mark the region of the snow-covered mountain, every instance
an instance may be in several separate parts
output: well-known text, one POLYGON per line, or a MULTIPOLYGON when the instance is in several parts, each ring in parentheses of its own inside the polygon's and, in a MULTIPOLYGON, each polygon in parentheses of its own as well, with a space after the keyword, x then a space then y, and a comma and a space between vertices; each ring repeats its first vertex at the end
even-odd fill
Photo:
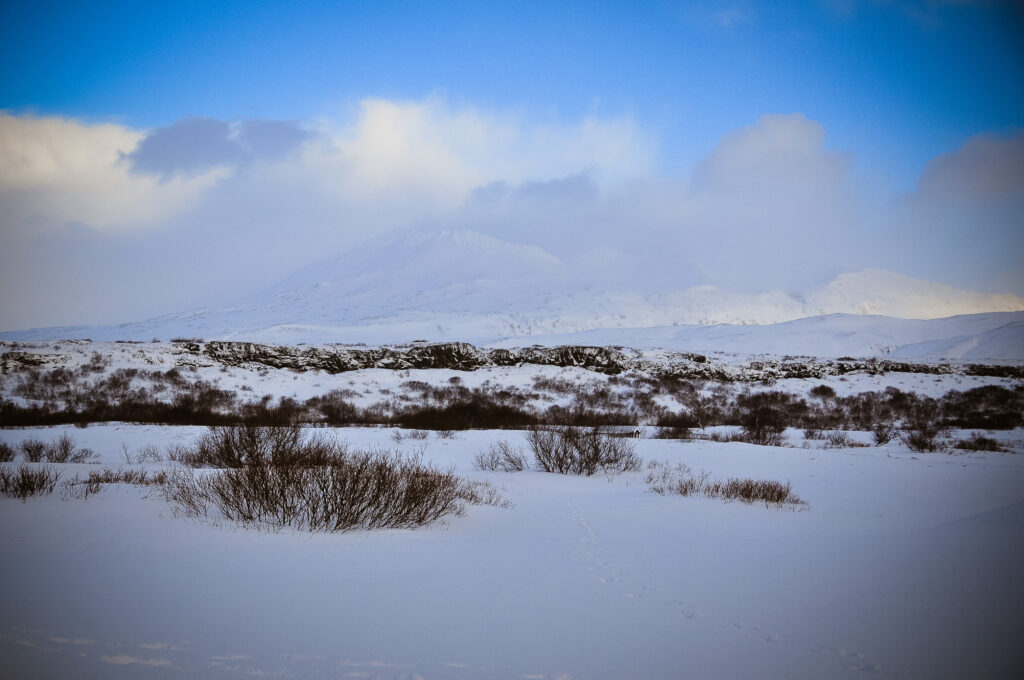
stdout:
MULTIPOLYGON (((744 330, 733 325, 777 324, 826 315, 852 315, 825 321, 829 337, 858 335, 858 340, 835 352, 880 353, 905 344, 932 343, 919 351, 1014 354, 1022 331, 1014 326, 1000 333, 1001 340, 980 340, 967 350, 973 335, 997 330, 992 318, 978 326, 962 320, 926 331, 927 324, 912 327, 879 318, 921 319, 1024 310, 1024 298, 978 293, 876 270, 844 274, 824 286, 795 293, 772 291, 755 294, 736 293, 709 286, 654 293, 602 287, 575 274, 560 260, 539 248, 503 241, 471 231, 447 231, 438 233, 415 233, 376 241, 310 266, 269 289, 251 294, 230 307, 163 316, 146 321, 105 327, 40 329, 0 334, 0 339, 19 340, 89 337, 97 340, 196 337, 276 343, 363 342, 374 344, 428 340, 464 340, 483 344, 510 337, 512 343, 529 344, 542 335, 548 342, 572 334, 608 335, 609 329, 623 329, 618 335, 675 346, 696 342, 734 346, 753 341, 748 352, 769 351, 756 348, 769 337, 796 339, 785 330, 744 330), (713 332, 699 327, 728 324, 713 332), (624 329, 647 329, 638 334, 624 329)), ((797 335, 814 332, 815 323, 809 321, 797 335)), ((796 346, 779 352, 797 352, 796 346)))

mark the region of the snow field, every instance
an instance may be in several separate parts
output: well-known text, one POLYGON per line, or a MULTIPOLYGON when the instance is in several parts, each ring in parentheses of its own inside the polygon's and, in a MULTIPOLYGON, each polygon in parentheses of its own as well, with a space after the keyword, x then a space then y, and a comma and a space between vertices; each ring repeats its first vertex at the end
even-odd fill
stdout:
MULTIPOLYGON (((501 473, 473 470, 472 457, 499 439, 526 448, 521 432, 469 430, 446 440, 430 434, 422 456, 467 478, 491 481, 515 507, 473 506, 465 516, 423 529, 320 535, 252 531, 176 519, 161 499, 143 489, 115 485, 84 501, 51 496, 22 502, 0 497, 0 537, 5 549, 0 586, 0 642, 11 677, 210 677, 251 675, 394 678, 857 677, 1012 677, 1021 659, 1013 622, 1024 600, 1018 581, 1024 562, 1024 456, 997 453, 913 454, 900 445, 847 449, 766 448, 742 443, 638 441, 641 458, 710 471, 713 478, 787 479, 810 506, 798 511, 654 494, 644 483, 645 472, 578 478, 535 472, 501 473)), ((64 432, 98 453, 100 468, 125 464, 122 449, 193 442, 204 428, 111 425, 0 431, 0 439, 15 444, 31 436, 48 442, 64 432)), ((425 441, 406 439, 397 445, 386 427, 323 430, 359 448, 380 446, 417 453, 425 441)), ((1020 445, 1024 431, 998 434, 1020 445)), ((60 466, 84 474, 98 465, 60 466)))

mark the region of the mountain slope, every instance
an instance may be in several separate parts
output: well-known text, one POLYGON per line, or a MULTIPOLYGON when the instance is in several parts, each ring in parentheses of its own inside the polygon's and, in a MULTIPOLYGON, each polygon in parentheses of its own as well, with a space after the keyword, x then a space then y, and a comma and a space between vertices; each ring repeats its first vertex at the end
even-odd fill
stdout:
POLYGON ((484 344, 504 337, 521 345, 542 337, 553 343, 569 334, 611 337, 606 329, 624 329, 615 335, 675 347, 697 343, 704 349, 813 354, 877 354, 915 343, 935 343, 914 351, 930 353, 961 352, 965 357, 985 353, 1006 357, 1015 351, 1013 328, 983 341, 973 349, 964 349, 969 338, 1012 321, 963 317, 919 326, 908 319, 1024 310, 1024 299, 1013 296, 982 294, 875 270, 844 274, 824 286, 794 294, 776 291, 745 295, 707 286, 657 293, 606 289, 571 273, 561 261, 539 248, 506 242, 470 231, 449 231, 437 233, 415 233, 379 240, 306 268, 269 289, 248 295, 229 308, 192 311, 119 326, 39 329, 0 334, 1 339, 22 340, 90 337, 97 340, 196 337, 278 343, 365 342, 374 344, 428 340, 463 340, 484 344), (717 324, 762 324, 759 329, 717 324), (825 321, 805 319, 840 314, 825 321))

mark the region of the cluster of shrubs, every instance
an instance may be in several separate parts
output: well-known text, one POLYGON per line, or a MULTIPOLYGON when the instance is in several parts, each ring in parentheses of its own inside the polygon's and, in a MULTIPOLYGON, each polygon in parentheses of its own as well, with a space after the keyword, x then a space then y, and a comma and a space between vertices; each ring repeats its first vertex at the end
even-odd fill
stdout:
POLYGON ((767 391, 737 395, 721 404, 708 405, 704 396, 696 408, 661 419, 659 437, 685 437, 691 428, 709 424, 739 426, 739 433, 729 438, 765 445, 780 445, 786 427, 803 428, 809 439, 823 438, 829 446, 855 446, 843 430, 864 430, 872 432, 875 444, 884 445, 897 436, 913 451, 933 451, 943 446, 945 432, 952 428, 975 429, 1008 429, 1024 426, 1024 387, 1009 389, 998 386, 986 386, 963 391, 951 391, 939 398, 925 397, 891 387, 879 392, 867 392, 839 398, 830 387, 823 385, 810 390, 809 400, 787 392, 767 391))
MULTIPOLYGON (((65 433, 49 443, 33 438, 26 439, 17 447, 21 452, 25 462, 36 463, 46 462, 53 463, 86 463, 94 456, 92 449, 77 447, 71 437, 65 433)), ((0 442, 0 462, 6 462, 13 461, 16 455, 15 448, 4 442, 0 442)))
POLYGON ((60 477, 60 472, 48 466, 36 467, 21 466, 16 468, 0 468, 0 494, 19 499, 24 501, 29 497, 52 494, 60 477))
MULTIPOLYGON (((590 476, 598 472, 618 473, 640 469, 641 461, 636 455, 633 441, 597 427, 584 428, 571 426, 532 426, 527 432, 527 443, 531 451, 536 468, 541 471, 554 473, 590 476)), ((510 446, 507 441, 500 441, 491 445, 488 450, 477 455, 474 460, 476 467, 482 470, 512 472, 523 471, 530 466, 523 450, 510 446)))
POLYGON ((163 487, 165 497, 178 514, 201 519, 221 518, 249 526, 272 528, 294 527, 313 531, 337 532, 355 529, 408 528, 423 526, 450 515, 461 515, 468 504, 495 501, 478 487, 455 476, 451 470, 435 468, 418 459, 387 451, 351 451, 345 446, 318 436, 310 436, 297 426, 212 427, 194 447, 175 452, 172 458, 189 466, 218 468, 214 473, 198 474, 183 469, 169 476, 163 487))
POLYGON ((924 451, 936 446, 947 428, 992 430, 1024 426, 1024 387, 989 386, 950 392, 936 400, 894 388, 840 397, 827 384, 816 387, 805 397, 781 391, 736 392, 731 386, 671 377, 613 376, 600 383, 576 383, 557 378, 537 377, 528 389, 484 385, 470 389, 456 377, 440 387, 419 381, 405 381, 399 394, 367 407, 356 406, 352 390, 332 390, 301 402, 289 397, 248 400, 201 379, 187 379, 178 368, 163 372, 119 369, 99 377, 100 363, 77 369, 30 370, 21 375, 13 393, 33 403, 24 405, 0 399, 0 427, 117 421, 203 425, 257 424, 271 426, 301 423, 316 425, 385 425, 422 430, 521 429, 538 426, 610 427, 646 422, 658 425, 658 436, 686 438, 692 429, 724 425, 738 427, 740 439, 758 444, 779 445, 786 427, 812 431, 870 430, 880 445, 899 435, 913 448, 924 451), (675 411, 663 405, 672 399, 683 406, 675 411))
POLYGON ((12 390, 15 395, 36 403, 28 406, 20 406, 9 400, 0 400, 0 426, 41 426, 57 424, 119 421, 176 424, 215 424, 229 421, 227 414, 237 415, 239 404, 235 395, 201 379, 187 379, 177 367, 166 371, 147 371, 131 368, 117 369, 104 376, 93 376, 105 369, 87 364, 75 371, 61 367, 48 371, 33 369, 22 374, 12 390))
POLYGON ((527 434, 527 440, 539 470, 549 472, 590 476, 599 471, 617 473, 640 469, 641 462, 634 452, 633 440, 607 433, 597 427, 585 428, 574 426, 562 426, 550 428, 532 427, 527 434))

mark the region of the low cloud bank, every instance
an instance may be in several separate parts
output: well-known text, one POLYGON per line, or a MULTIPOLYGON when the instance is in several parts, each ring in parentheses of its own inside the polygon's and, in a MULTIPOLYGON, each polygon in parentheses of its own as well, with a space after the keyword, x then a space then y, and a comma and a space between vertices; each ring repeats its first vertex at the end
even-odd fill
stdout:
POLYGON ((0 113, 0 325, 4 329, 73 323, 110 323, 222 303, 275 282, 311 262, 398 230, 470 229, 508 241, 541 247, 566 263, 576 281, 600 287, 666 292, 708 283, 734 291, 798 290, 830 280, 843 271, 879 268, 977 290, 1023 294, 1024 276, 1018 265, 1024 250, 1024 135, 980 135, 928 163, 913 193, 881 199, 863 194, 852 177, 856 156, 829 148, 825 126, 800 114, 768 115, 724 136, 688 177, 669 176, 659 170, 657 138, 628 117, 590 117, 571 122, 534 121, 512 114, 456 106, 436 97, 418 101, 363 100, 345 118, 298 121, 188 119, 147 131, 120 125, 0 113))

